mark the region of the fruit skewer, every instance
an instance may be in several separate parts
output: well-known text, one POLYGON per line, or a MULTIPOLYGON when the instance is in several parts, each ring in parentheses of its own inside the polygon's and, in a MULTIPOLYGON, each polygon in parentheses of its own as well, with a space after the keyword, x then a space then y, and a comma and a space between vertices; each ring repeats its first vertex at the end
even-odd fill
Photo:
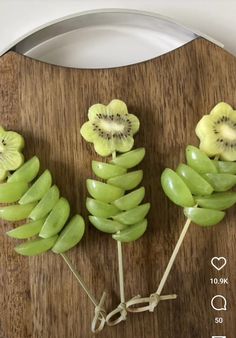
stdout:
POLYGON ((119 271, 120 299, 120 303, 118 307, 107 315, 106 321, 109 326, 115 325, 126 319, 127 314, 125 298, 122 247, 122 242, 130 242, 136 240, 142 236, 147 227, 147 220, 145 219, 150 207, 149 203, 140 204, 144 198, 145 192, 144 187, 136 188, 141 182, 143 175, 143 170, 127 171, 140 163, 144 157, 146 149, 142 148, 131 150, 134 142, 133 135, 139 130, 139 122, 136 116, 128 113, 125 103, 119 100, 112 100, 107 107, 101 104, 96 104, 90 107, 88 115, 89 119, 81 128, 81 133, 86 141, 94 143, 95 151, 101 156, 106 157, 112 154, 112 158, 109 163, 94 161, 92 163, 92 168, 94 173, 101 179, 105 180, 105 182, 89 179, 87 181, 87 188, 91 197, 87 198, 86 206, 90 214, 89 220, 98 230, 112 234, 113 239, 117 240, 118 263, 119 271), (117 152, 124 153, 117 156, 117 152))
POLYGON ((70 212, 70 207, 68 201, 64 198, 60 196, 60 192, 56 185, 52 185, 52 177, 50 172, 46 170, 37 178, 40 167, 39 159, 35 156, 23 164, 23 156, 20 152, 23 147, 23 140, 22 136, 14 132, 5 131, 0 127, 0 138, 2 146, 2 153, 5 155, 0 158, 0 166, 3 172, 2 179, 0 186, 0 203, 9 203, 0 207, 0 218, 6 221, 20 221, 27 219, 27 223, 19 226, 7 232, 7 236, 18 239, 26 239, 33 238, 15 247, 15 251, 21 255, 30 256, 38 255, 51 249, 55 253, 61 255, 92 302, 95 307, 95 315, 92 324, 93 333, 99 331, 104 327, 106 314, 102 308, 104 302, 105 294, 104 293, 99 304, 88 289, 79 274, 72 265, 65 252, 75 246, 82 239, 85 228, 85 224, 83 218, 79 215, 75 215, 66 225, 70 212))
POLYGON ((191 222, 204 227, 212 226, 220 222, 225 216, 225 209, 232 207, 236 202, 236 192, 228 191, 236 185, 236 163, 234 162, 236 158, 236 150, 230 145, 236 143, 236 133, 235 128, 236 112, 228 105, 224 103, 219 103, 212 111, 209 116, 207 115, 200 120, 196 128, 196 134, 201 139, 200 148, 192 146, 187 146, 186 151, 187 164, 180 164, 177 169, 176 172, 168 168, 162 173, 161 182, 164 192, 172 202, 184 208, 184 213, 187 219, 156 292, 149 297, 143 298, 135 297, 127 302, 127 310, 132 312, 153 311, 161 298, 160 296, 183 241, 190 226, 191 222), (148 306, 136 307, 138 305, 149 302, 148 306), (214 160, 210 160, 209 156, 215 156, 214 160), (212 128, 214 136, 210 138, 212 128), (227 143, 225 150, 222 144, 227 143), (227 159, 227 161, 218 160, 223 159, 227 159))

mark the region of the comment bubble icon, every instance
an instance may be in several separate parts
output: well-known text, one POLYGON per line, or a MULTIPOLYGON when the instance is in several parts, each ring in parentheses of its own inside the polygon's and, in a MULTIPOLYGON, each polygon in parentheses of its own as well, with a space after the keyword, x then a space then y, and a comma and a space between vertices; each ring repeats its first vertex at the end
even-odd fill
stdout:
POLYGON ((218 295, 214 296, 211 300, 211 305, 214 310, 219 311, 226 311, 227 309, 227 301, 225 297, 221 295, 218 295))

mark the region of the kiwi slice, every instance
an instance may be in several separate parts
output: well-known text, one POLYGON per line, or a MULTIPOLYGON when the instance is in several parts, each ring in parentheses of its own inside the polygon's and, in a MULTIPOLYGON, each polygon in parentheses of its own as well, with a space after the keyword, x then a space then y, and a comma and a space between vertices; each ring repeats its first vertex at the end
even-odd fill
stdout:
POLYGON ((1 126, 0 129, 0 168, 1 170, 0 175, 0 179, 3 180, 6 176, 6 172, 9 171, 15 170, 21 166, 24 161, 24 158, 22 153, 20 152, 24 146, 24 141, 23 137, 19 134, 15 132, 11 131, 5 131, 1 126))
POLYGON ((113 163, 128 169, 131 168, 132 168, 139 164, 143 159, 145 155, 145 148, 138 148, 121 155, 120 155, 110 161, 113 163))
POLYGON ((133 135, 138 131, 140 123, 136 116, 128 113, 127 106, 123 101, 115 99, 110 102, 107 106, 100 104, 96 104, 90 107, 88 114, 89 121, 85 122, 79 131, 86 141, 95 143, 94 144, 95 151, 102 156, 109 156, 113 151, 126 152, 132 149, 134 142, 133 135))
POLYGON ((200 140, 200 149, 204 151, 209 157, 218 155, 222 160, 231 161, 236 161, 236 111, 233 110, 231 106, 223 102, 221 102, 215 107, 209 115, 205 115, 198 123, 196 127, 196 133, 200 140))

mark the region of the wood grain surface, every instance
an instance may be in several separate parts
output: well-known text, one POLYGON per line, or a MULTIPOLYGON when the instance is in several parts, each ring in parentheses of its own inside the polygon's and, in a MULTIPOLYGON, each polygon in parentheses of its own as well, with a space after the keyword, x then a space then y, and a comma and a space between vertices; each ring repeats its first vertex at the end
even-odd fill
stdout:
MULTIPOLYGON (((181 48, 152 60, 131 66, 104 70, 81 70, 53 66, 10 52, 0 58, 0 122, 5 128, 20 132, 26 140, 25 155, 27 159, 36 153, 41 161, 42 169, 49 168, 64 197, 69 199, 73 212, 80 212, 87 218, 85 206, 86 189, 85 182, 86 178, 92 177, 91 159, 100 159, 95 153, 91 145, 82 140, 79 131, 80 127, 87 119, 88 106, 98 102, 107 104, 113 97, 126 101, 130 112, 136 114, 141 122, 140 131, 135 138, 135 146, 145 146, 147 151, 145 160, 141 166, 144 170, 144 184, 146 188, 146 201, 150 201, 152 206, 149 216, 149 227, 145 235, 138 241, 124 246, 125 284, 127 299, 138 294, 146 296, 155 291, 185 221, 181 208, 175 206, 164 196, 160 184, 160 174, 165 167, 175 168, 184 158, 186 144, 198 144, 194 129, 197 121, 219 101, 225 101, 236 107, 236 58, 204 39, 197 39, 181 48)), ((222 223, 210 229, 204 229, 195 225, 191 225, 163 293, 178 293, 178 300, 161 302, 153 313, 129 314, 126 322, 114 327, 106 327, 98 337, 107 338, 133 337, 138 338, 209 338, 213 335, 226 335, 231 338, 236 336, 236 271, 236 233, 235 208, 231 208, 222 223), (228 299, 228 310, 218 313, 211 308, 210 301, 215 294, 223 294, 228 299), (221 273, 214 270, 210 263, 212 256, 224 256, 229 260, 221 273), (210 284, 210 277, 229 277, 229 286, 214 286, 210 284), (224 318, 224 325, 215 325, 214 320, 215 316, 224 318)), ((89 338, 95 336, 89 331, 94 308, 59 255, 49 253, 31 258, 21 257, 14 252, 15 240, 7 238, 5 232, 13 226, 2 221, 0 231, 0 338, 89 338)), ((119 294, 116 243, 108 234, 100 233, 87 223, 86 236, 77 247, 70 251, 68 255, 98 299, 105 288, 109 294, 106 306, 109 311, 119 304, 119 294)))

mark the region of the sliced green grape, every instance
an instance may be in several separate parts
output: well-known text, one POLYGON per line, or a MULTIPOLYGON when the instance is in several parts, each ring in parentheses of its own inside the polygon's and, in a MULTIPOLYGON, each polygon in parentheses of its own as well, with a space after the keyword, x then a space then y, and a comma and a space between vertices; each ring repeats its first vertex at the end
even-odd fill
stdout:
POLYGON ((55 244, 51 250, 55 253, 63 253, 74 247, 82 238, 84 234, 85 229, 85 225, 84 220, 80 215, 75 215, 65 227, 60 234, 55 244))
POLYGON ((136 170, 138 171, 133 171, 120 176, 118 176, 111 178, 107 181, 107 183, 115 186, 125 190, 131 190, 138 186, 142 180, 143 176, 143 171, 141 170, 136 170))
POLYGON ((38 239, 27 241, 21 244, 14 248, 17 253, 26 256, 33 256, 41 254, 51 249, 54 245, 57 240, 58 236, 57 235, 49 238, 43 239, 36 238, 38 239))
POLYGON ((196 147, 189 145, 188 145, 186 149, 186 154, 187 164, 196 171, 201 174, 208 173, 217 173, 217 170, 215 165, 214 164, 205 153, 196 147))
POLYGON ((220 193, 215 193, 209 196, 197 196, 195 199, 197 203, 200 207, 211 209, 220 210, 224 210, 229 208, 235 204, 236 202, 236 193, 234 192, 224 192, 222 193, 218 192, 220 193))
POLYGON ((195 208, 184 208, 184 212, 185 216, 195 223, 202 226, 210 226, 214 225, 218 223, 224 218, 225 214, 225 212, 217 210, 201 208, 193 207, 195 208))
POLYGON ((199 174, 193 169, 189 166, 184 164, 180 164, 176 170, 177 174, 181 177, 186 184, 190 190, 192 194, 197 195, 210 195, 213 191, 213 187, 199 174))
POLYGON ((12 203, 18 201, 21 197, 28 189, 28 183, 21 181, 23 182, 19 182, 5 183, 0 184, 0 203, 12 203))
POLYGON ((93 171, 97 177, 99 177, 103 179, 108 179, 117 176, 125 174, 127 171, 126 169, 120 166, 112 164, 101 162, 96 161, 92 161, 92 167, 93 171))
POLYGON ((33 202, 38 201, 45 195, 51 186, 52 182, 52 178, 51 173, 47 170, 45 170, 43 174, 38 178, 30 188, 22 197, 19 202, 21 204, 25 204, 33 202))
POLYGON ((208 174, 204 174, 203 176, 211 185, 216 192, 223 192, 227 191, 236 185, 236 175, 226 174, 220 174, 206 173, 208 174))
POLYGON ((140 188, 135 190, 112 202, 113 206, 114 205, 121 210, 128 210, 133 208, 139 205, 142 201, 145 195, 145 188, 143 187, 140 188))
POLYGON ((114 216, 112 218, 117 221, 126 225, 131 225, 139 222, 144 219, 148 212, 150 208, 150 203, 145 203, 127 211, 125 211, 114 216))
POLYGON ((104 218, 93 216, 89 216, 89 219, 91 223, 92 224, 100 231, 107 233, 116 233, 117 231, 125 229, 128 226, 116 221, 104 218))
POLYGON ((219 173, 236 174, 236 162, 225 161, 221 161, 213 160, 212 161, 216 167, 219 173))
POLYGON ((35 156, 26 162, 10 176, 9 175, 8 182, 14 182, 25 181, 29 183, 30 182, 36 177, 39 171, 40 165, 39 159, 35 156))
POLYGON ((132 168, 139 164, 143 159, 145 155, 145 148, 138 148, 131 151, 130 151, 118 156, 110 161, 110 162, 118 165, 128 169, 128 168, 132 168))
POLYGON ((37 235, 40 231, 46 218, 45 218, 35 221, 19 226, 18 227, 7 232, 7 234, 10 238, 11 237, 19 239, 26 239, 31 237, 37 235))
POLYGON ((107 218, 115 215, 119 213, 119 209, 115 206, 101 201, 90 198, 87 198, 86 201, 86 206, 88 211, 93 215, 99 217, 107 218))
POLYGON ((147 226, 147 220, 145 219, 140 222, 136 224, 132 225, 125 229, 120 231, 117 233, 112 235, 113 239, 114 239, 121 242, 129 242, 134 241, 138 239, 143 235, 146 230, 147 226))
POLYGON ((14 205, 4 206, 0 208, 0 219, 2 219, 8 221, 18 221, 26 219, 29 215, 31 211, 32 211, 36 204, 37 203, 29 203, 31 204, 18 205, 14 205))
POLYGON ((30 219, 36 220, 40 219, 48 214, 53 208, 59 199, 60 192, 59 191, 58 187, 55 185, 51 187, 41 200, 32 211, 29 216, 30 219))
POLYGON ((161 184, 163 189, 165 193, 171 201, 178 205, 183 207, 187 206, 190 207, 195 205, 196 204, 194 200, 190 190, 186 184, 180 176, 171 169, 167 168, 163 171, 163 172, 161 176, 161 184))
POLYGON ((39 234, 40 237, 47 238, 51 237, 59 233, 65 224, 69 216, 70 212, 70 206, 68 202, 65 198, 61 197, 56 204, 46 219, 44 224, 39 234))
POLYGON ((92 197, 96 199, 104 202, 109 203, 119 198, 124 195, 124 190, 120 188, 95 180, 89 179, 87 179, 87 188, 89 193, 92 197))

